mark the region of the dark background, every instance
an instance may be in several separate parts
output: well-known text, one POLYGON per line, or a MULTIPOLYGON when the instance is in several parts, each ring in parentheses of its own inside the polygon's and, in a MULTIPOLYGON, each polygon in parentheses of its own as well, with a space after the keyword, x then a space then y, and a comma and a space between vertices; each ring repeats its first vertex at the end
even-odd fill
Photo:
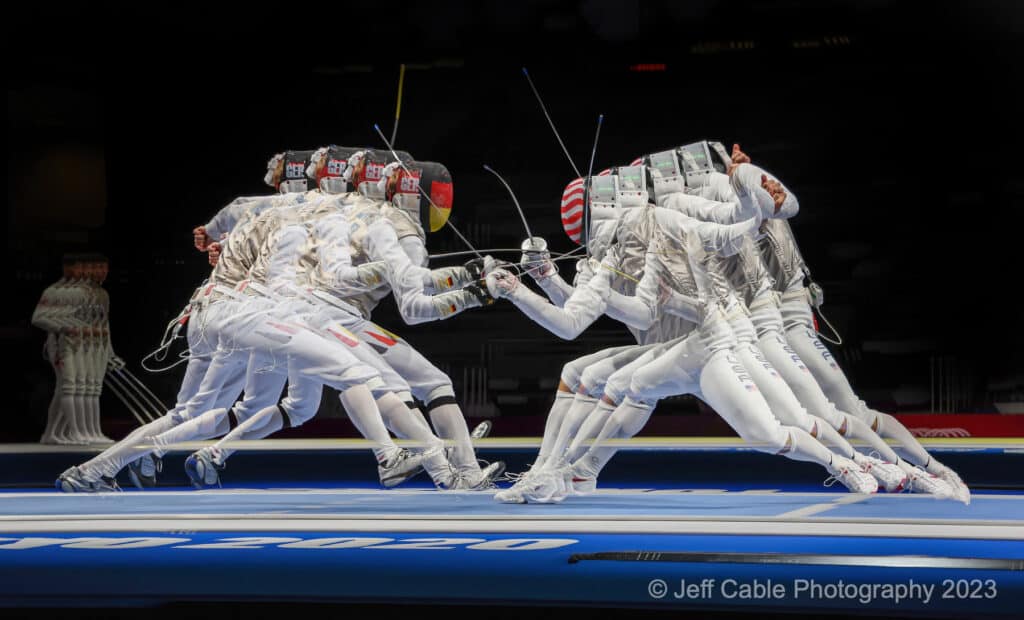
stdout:
MULTIPOLYGON (((800 198, 802 211, 792 222, 806 259, 826 293, 825 314, 845 339, 834 351, 861 396, 875 406, 895 411, 996 412, 997 403, 1024 399, 1024 322, 1017 297, 1024 274, 1019 238, 1024 192, 1019 153, 1024 8, 1013 2, 781 1, 564 1, 549 2, 299 3, 279 7, 136 3, 119 8, 43 5, 7 13, 8 144, 5 294, 0 325, 7 360, 5 438, 35 440, 42 429, 53 375, 39 354, 44 335, 28 323, 40 291, 58 277, 62 252, 101 251, 110 257, 114 349, 169 402, 176 391, 181 370, 149 377, 137 364, 209 271, 204 258, 192 248, 190 231, 235 196, 268 192, 261 182, 269 155, 288 148, 311 149, 328 143, 380 147, 371 125, 392 128, 399 63, 408 64, 397 147, 448 165, 457 183, 453 221, 479 248, 516 247, 525 235, 506 191, 481 165, 496 167, 513 186, 534 230, 559 251, 572 248, 555 215, 562 189, 574 177, 520 71, 527 66, 576 163, 585 169, 598 114, 605 114, 595 169, 631 161, 636 155, 705 138, 740 143, 756 162, 779 176, 800 198)), ((508 433, 538 433, 551 398, 561 364, 580 354, 629 340, 625 329, 605 318, 574 342, 558 341, 503 302, 438 324, 405 327, 388 301, 374 319, 400 333, 450 374, 469 415, 501 415, 508 433)), ((700 407, 691 398, 676 398, 658 411, 699 421, 700 407)), ((427 240, 433 252, 465 250, 446 229, 427 240)), ((130 420, 118 403, 104 395, 105 420, 130 420)))

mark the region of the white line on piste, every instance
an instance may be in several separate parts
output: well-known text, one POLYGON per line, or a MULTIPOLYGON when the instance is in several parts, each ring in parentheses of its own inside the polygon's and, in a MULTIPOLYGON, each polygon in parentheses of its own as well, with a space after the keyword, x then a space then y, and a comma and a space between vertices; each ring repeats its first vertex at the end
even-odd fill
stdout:
POLYGON ((246 519, 205 515, 192 518, 139 518, 106 520, 57 518, 47 521, 24 520, 0 522, 0 534, 162 532, 186 530, 196 532, 265 532, 282 533, 305 532, 380 533, 420 533, 567 534, 644 534, 735 535, 924 538, 949 539, 1024 540, 1024 528, 1019 525, 972 525, 941 523, 902 523, 728 520, 640 521, 574 519, 560 520, 516 519, 409 519, 389 520, 374 518, 302 518, 262 516, 246 519))
MULTIPOLYGON (((490 514, 469 515, 448 513, 340 513, 332 512, 314 513, 273 511, 243 513, 110 513, 68 514, 0 515, 0 531, 11 528, 13 523, 119 522, 133 522, 180 519, 184 521, 199 520, 245 521, 265 519, 295 522, 336 521, 376 521, 397 523, 427 521, 440 523, 495 522, 521 523, 542 522, 565 522, 570 524, 577 521, 634 523, 641 528, 647 523, 699 523, 723 521, 738 523, 838 523, 894 526, 903 525, 998 527, 1002 526, 1024 528, 1024 520, 964 519, 906 517, 898 518, 864 517, 818 517, 814 516, 792 517, 769 515, 750 516, 721 514, 705 515, 610 514, 606 513, 490 514)), ((510 506, 510 513, 524 509, 510 506)))
POLYGON ((819 503, 810 505, 777 515, 777 519, 794 519, 807 517, 825 512, 841 505, 847 505, 860 502, 870 498, 872 495, 862 494, 849 494, 835 499, 830 502, 819 503))
MULTIPOLYGON (((493 495, 494 491, 438 491, 430 487, 397 489, 351 488, 257 488, 230 488, 228 489, 137 491, 85 494, 61 493, 50 490, 40 491, 0 493, 0 504, 6 500, 28 499, 76 502, 87 501, 91 498, 119 498, 125 501, 151 501, 157 498, 168 497, 254 495, 340 495, 344 496, 363 495, 376 497, 407 496, 430 494, 446 496, 478 496, 493 495)), ((590 497, 614 495, 707 495, 746 496, 753 495, 777 497, 802 497, 826 500, 831 498, 858 497, 881 501, 938 501, 932 495, 907 493, 860 495, 843 492, 833 493, 810 491, 782 491, 775 489, 750 489, 738 491, 706 488, 696 489, 609 488, 597 489, 590 497)), ((974 495, 973 500, 1000 500, 1024 502, 1024 495, 1006 494, 974 495)))

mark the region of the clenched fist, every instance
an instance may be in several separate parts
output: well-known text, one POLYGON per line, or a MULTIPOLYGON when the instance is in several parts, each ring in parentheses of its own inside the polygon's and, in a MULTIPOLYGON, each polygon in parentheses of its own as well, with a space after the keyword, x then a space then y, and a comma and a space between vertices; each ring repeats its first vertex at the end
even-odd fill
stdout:
POLYGON ((209 264, 215 267, 219 261, 220 256, 222 248, 220 242, 214 242, 207 245, 208 260, 209 264))
POLYGON ((205 226, 199 226, 193 229, 194 245, 197 250, 206 252, 212 241, 211 237, 206 232, 205 226))

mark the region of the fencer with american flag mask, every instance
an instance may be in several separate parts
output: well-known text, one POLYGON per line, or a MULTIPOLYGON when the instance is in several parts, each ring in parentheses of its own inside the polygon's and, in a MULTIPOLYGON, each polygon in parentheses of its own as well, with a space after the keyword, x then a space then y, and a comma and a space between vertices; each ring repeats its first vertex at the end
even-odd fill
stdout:
MULTIPOLYGON (((521 286, 512 275, 499 269, 487 277, 493 295, 507 297, 531 318, 563 338, 573 338, 609 307, 617 306, 616 313, 634 327, 649 330, 663 310, 697 320, 698 330, 643 353, 630 364, 643 381, 607 385, 599 405, 609 410, 597 439, 631 436, 643 425, 660 396, 682 393, 700 393, 744 437, 762 445, 762 449, 821 464, 847 485, 860 492, 873 492, 878 486, 851 461, 833 454, 800 428, 781 426, 731 350, 736 343, 707 279, 703 264, 708 254, 732 252, 735 242, 761 222, 757 217, 729 226, 699 222, 673 211, 646 205, 646 196, 641 207, 623 210, 621 217, 614 218, 613 236, 600 265, 581 266, 588 281, 574 290, 560 309, 521 286), (611 295, 611 277, 631 267, 623 254, 639 251, 644 256, 643 273, 634 295, 611 295), (631 240, 645 241, 648 247, 640 250, 626 248, 631 240)), ((588 457, 571 465, 549 455, 546 467, 495 498, 501 501, 560 501, 570 490, 569 485, 575 477, 584 484, 594 476, 595 457, 603 456, 599 442, 584 454, 588 457)), ((615 202, 617 179, 603 192, 599 175, 595 180, 590 207, 604 207, 603 199, 615 202)), ((601 230, 593 230, 598 241, 595 256, 602 255, 601 230)), ((598 211, 592 219, 598 229, 603 219, 598 211)), ((630 191, 647 192, 642 186, 630 191)))

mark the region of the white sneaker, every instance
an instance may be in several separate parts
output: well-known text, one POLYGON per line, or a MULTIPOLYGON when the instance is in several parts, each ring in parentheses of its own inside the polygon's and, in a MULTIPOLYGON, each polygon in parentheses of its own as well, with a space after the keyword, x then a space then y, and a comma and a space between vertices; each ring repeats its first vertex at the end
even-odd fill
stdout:
POLYGON ((939 499, 958 499, 955 495, 953 487, 941 478, 933 475, 922 469, 911 467, 908 472, 910 479, 907 489, 913 493, 927 493, 932 495, 939 499))
POLYGON ((378 469, 380 481, 384 487, 389 488, 396 486, 422 471, 423 453, 415 454, 405 449, 399 449, 386 462, 379 464, 378 469))
POLYGON ((970 505, 971 495, 969 488, 956 473, 956 472, 946 466, 939 476, 945 482, 950 485, 954 492, 954 497, 966 505, 970 505))
POLYGON ((220 474, 226 467, 221 450, 214 445, 203 448, 187 457, 184 464, 185 472, 195 488, 200 489, 216 485, 221 487, 220 474))
POLYGON ((471 439, 482 439, 488 437, 492 429, 492 422, 488 420, 484 420, 473 429, 470 434, 471 439))
POLYGON ((568 482, 572 495, 586 495, 592 493, 596 490, 596 477, 587 475, 580 472, 575 468, 573 468, 568 482))
POLYGON ((133 461, 127 465, 130 479, 135 486, 141 490, 154 487, 156 486, 156 474, 162 471, 162 460, 151 453, 133 461))
POLYGON ((494 481, 504 474, 506 465, 503 461, 497 461, 488 465, 480 470, 479 474, 473 473, 465 473, 458 475, 452 485, 448 486, 452 490, 487 490, 496 488, 494 481))
POLYGON ((883 461, 878 458, 855 452, 853 460, 864 472, 872 475, 888 493, 898 493, 904 490, 909 481, 909 476, 897 465, 883 461))
POLYGON ((495 501, 502 503, 513 504, 523 504, 527 503, 522 493, 522 488, 514 486, 506 489, 499 490, 494 496, 495 501))
POLYGON ((565 482, 565 473, 564 468, 545 468, 535 476, 530 478, 528 483, 524 487, 522 493, 524 500, 530 503, 559 503, 569 494, 565 482))
POLYGON ((528 470, 522 473, 506 473, 505 479, 513 481, 513 485, 509 488, 498 491, 494 496, 495 501, 503 503, 526 504, 526 500, 523 496, 523 491, 530 482, 530 478, 536 476, 541 468, 528 470))
POLYGON ((841 457, 833 457, 833 463, 826 468, 832 476, 824 482, 826 487, 832 486, 837 481, 841 483, 853 493, 868 494, 876 493, 878 489, 878 484, 874 477, 864 472, 854 461, 841 457))
POLYGON ((100 476, 98 479, 92 479, 77 466, 73 466, 61 474, 56 481, 55 485, 58 490, 65 493, 119 492, 121 490, 114 478, 100 476))

